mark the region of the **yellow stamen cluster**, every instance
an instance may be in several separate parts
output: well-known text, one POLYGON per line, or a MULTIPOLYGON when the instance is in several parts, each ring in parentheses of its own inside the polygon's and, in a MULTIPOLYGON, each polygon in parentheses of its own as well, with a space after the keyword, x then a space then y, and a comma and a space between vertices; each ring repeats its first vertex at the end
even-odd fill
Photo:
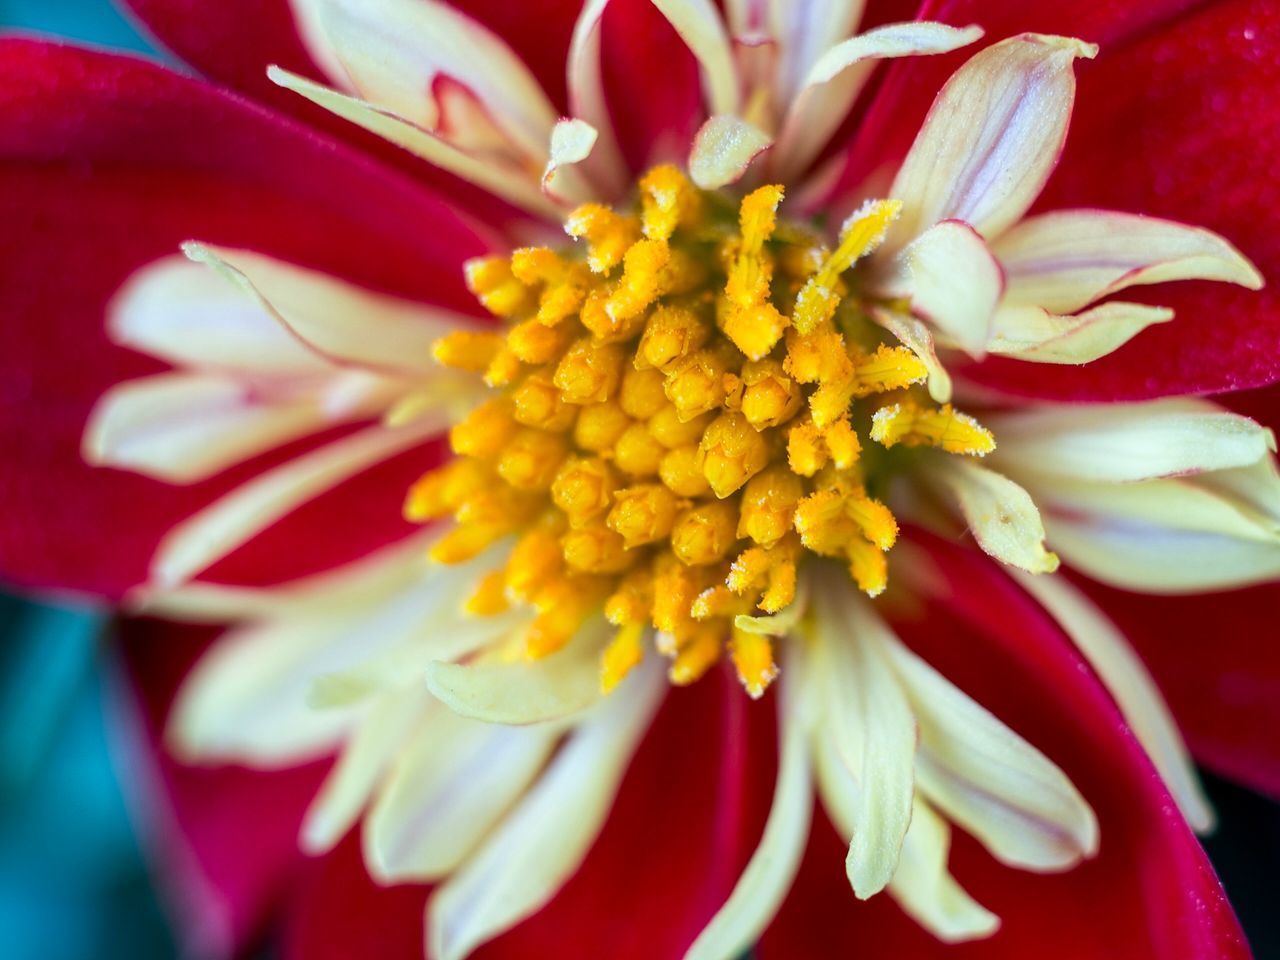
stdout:
POLYGON ((457 523, 431 549, 438 562, 462 563, 508 537, 513 543, 504 567, 479 582, 466 608, 479 616, 499 613, 513 603, 530 605, 536 613, 521 642, 531 658, 561 649, 599 610, 618 630, 601 652, 603 688, 611 689, 641 660, 651 628, 657 650, 671 658, 671 682, 690 684, 727 652, 749 693, 760 696, 778 671, 770 638, 735 626, 738 616, 780 612, 796 598, 798 566, 806 552, 840 559, 859 587, 874 597, 887 585, 886 555, 899 531, 890 509, 866 491, 871 478, 862 461, 864 437, 885 447, 927 445, 958 454, 982 454, 993 448, 992 436, 969 416, 929 404, 914 387, 928 376, 923 361, 875 327, 849 268, 879 244, 900 206, 892 200, 870 203, 846 223, 834 252, 815 234, 777 219, 783 189, 765 185, 743 198, 735 214, 723 196, 698 191, 677 169, 665 165, 642 177, 634 213, 588 203, 571 214, 565 230, 582 244, 568 253, 539 247, 469 263, 466 280, 483 305, 509 324, 503 332, 450 334, 434 348, 439 362, 484 376, 496 393, 453 428, 449 438, 457 459, 423 477, 410 492, 405 514, 418 522, 451 515, 457 523))

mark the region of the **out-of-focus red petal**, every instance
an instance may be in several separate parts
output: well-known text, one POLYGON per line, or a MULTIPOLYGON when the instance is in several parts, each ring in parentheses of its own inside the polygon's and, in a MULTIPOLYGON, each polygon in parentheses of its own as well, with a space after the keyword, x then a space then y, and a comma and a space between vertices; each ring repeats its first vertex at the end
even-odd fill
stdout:
POLYGON ((1224 593, 1189 597, 1146 597, 1087 583, 1086 588, 1136 646, 1168 699, 1195 759, 1217 772, 1280 799, 1280 652, 1274 638, 1276 610, 1280 610, 1280 586, 1271 585, 1224 593))
POLYGON ((844 876, 842 846, 829 828, 818 825, 802 876, 760 951, 762 959, 829 957, 831 944, 848 943, 870 956, 998 960, 1029 957, 1134 960, 1240 960, 1250 953, 1212 868, 1109 696, 1058 628, 985 557, 932 539, 925 541, 948 584, 950 596, 916 620, 894 624, 904 639, 950 679, 1061 765, 1095 810, 1101 827, 1099 856, 1064 874, 1038 876, 1003 867, 957 830, 950 866, 970 894, 1002 918, 1002 928, 991 939, 960 946, 943 946, 913 924, 885 895, 863 905, 854 900, 844 876))
MULTIPOLYGON (((477 951, 474 960, 556 956, 570 960, 679 958, 726 898, 759 838, 772 789, 775 766, 774 703, 751 703, 728 671, 716 671, 694 687, 671 691, 629 768, 604 829, 579 870, 545 909, 477 951)), ((378 891, 355 856, 340 849, 303 888, 289 925, 286 958, 332 960, 360 955, 409 956, 409 946, 421 946, 425 886, 378 891)))
POLYGON ((303 865, 296 839, 303 812, 325 773, 325 761, 281 772, 252 771, 234 767, 199 768, 178 764, 164 750, 160 736, 177 687, 216 631, 150 621, 127 621, 120 625, 121 647, 128 685, 120 711, 128 718, 121 723, 120 762, 144 842, 157 874, 157 883, 174 908, 178 939, 196 956, 232 956, 257 940, 291 891, 303 865))
MULTIPOLYGON (((154 545, 165 529, 279 456, 268 457, 191 488, 173 487, 129 474, 86 467, 79 455, 80 433, 92 404, 112 383, 160 369, 160 365, 107 343, 103 326, 105 306, 125 278, 143 264, 174 252, 186 238, 249 247, 378 289, 467 311, 475 308, 461 281, 460 261, 485 249, 478 235, 432 193, 325 139, 209 88, 135 59, 28 41, 0 42, 0 278, 6 347, 0 354, 0 495, 0 577, 31 587, 61 587, 115 596, 141 580, 154 545)), ((430 458, 411 454, 388 466, 383 484, 354 485, 359 496, 313 514, 312 540, 293 539, 241 574, 257 580, 280 579, 316 566, 306 555, 327 542, 324 566, 404 532, 398 514, 406 480, 430 458)))

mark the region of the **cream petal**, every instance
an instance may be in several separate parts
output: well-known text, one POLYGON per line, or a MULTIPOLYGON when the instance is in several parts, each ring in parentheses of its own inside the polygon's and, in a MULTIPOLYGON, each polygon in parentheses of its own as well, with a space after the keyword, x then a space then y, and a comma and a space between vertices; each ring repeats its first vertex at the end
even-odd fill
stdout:
MULTIPOLYGON (((844 119, 878 63, 882 60, 949 52, 976 41, 984 32, 977 26, 958 28, 932 22, 911 22, 882 26, 839 42, 840 37, 832 37, 833 45, 813 52, 806 62, 807 71, 797 89, 788 92, 782 101, 788 108, 771 162, 773 174, 784 180, 794 178, 816 156, 844 119)), ((784 41, 781 73, 793 66, 787 55, 792 51, 791 43, 784 41)), ((811 28, 800 31, 805 35, 816 32, 811 28)))
MULTIPOLYGON (((263 401, 250 386, 216 374, 184 373, 161 374, 112 386, 96 403, 82 438, 82 455, 89 464, 131 470, 175 484, 188 484, 203 480, 236 463, 340 421, 329 419, 313 398, 305 397, 273 403, 263 401)), ((352 409, 349 416, 368 415, 368 410, 352 409)))
POLYGON ((779 708, 780 746, 778 775, 769 813, 760 842, 727 900, 707 924, 685 955, 685 960, 735 960, 747 951, 773 919, 789 890, 801 863, 808 838, 813 803, 809 751, 809 726, 792 701, 804 691, 783 692, 779 708))
POLYGON ((432 346, 439 337, 456 330, 475 326, 474 320, 452 312, 367 291, 328 276, 255 253, 190 242, 182 247, 189 258, 210 268, 253 300, 295 338, 329 361, 422 376, 432 376, 440 369, 433 361, 432 346))
POLYGON ((989 417, 987 423, 1000 442, 992 461, 1021 480, 1035 476, 1122 483, 1247 466, 1267 457, 1276 447, 1273 433, 1247 417, 1229 412, 1208 401, 1185 398, 1133 403, 1052 406, 1011 414, 989 417))
MULTIPOLYGON (((778 49, 774 89, 777 102, 784 106, 791 103, 799 93, 813 64, 834 46, 849 37, 861 19, 866 0, 766 0, 762 5, 763 24, 778 49)), ((746 25, 751 16, 744 11, 731 18, 736 36, 744 34, 751 28, 746 25)))
POLYGON ((1214 817, 1176 723, 1149 672, 1128 641, 1098 607, 1068 581, 1060 577, 1032 577, 1017 573, 1017 579, 1028 592, 1039 601, 1071 638, 1115 699, 1130 728, 1149 755, 1190 825, 1200 834, 1213 830, 1214 817))
POLYGON ((939 93, 888 194, 905 202, 903 213, 880 256, 886 258, 939 220, 964 220, 985 237, 994 238, 1021 218, 1040 192, 1062 149, 1075 94, 1074 59, 1096 55, 1096 46, 1069 38, 1025 34, 988 46, 957 71, 939 93))
POLYGON ((301 847, 311 856, 326 853, 338 843, 357 820, 377 788, 379 782, 402 747, 424 709, 428 698, 419 690, 408 689, 388 692, 374 703, 345 744, 338 760, 304 815, 300 838, 301 847))
POLYGON ((557 753, 541 779, 473 856, 432 897, 427 906, 428 950, 438 960, 461 960, 477 947, 527 917, 553 897, 582 860, 601 827, 634 750, 652 718, 666 685, 655 657, 638 669, 586 718, 557 753))
MULTIPOLYGON (((537 216, 557 221, 563 217, 564 208, 542 192, 536 174, 500 160, 471 153, 395 114, 273 66, 268 68, 268 77, 276 84, 300 95, 321 107, 405 149, 427 161, 537 216)), ((540 169, 546 162, 545 155, 537 161, 540 169)))
POLYGON ((563 201, 581 202, 591 198, 592 193, 577 166, 589 158, 598 139, 598 131, 590 124, 580 119, 559 119, 551 134, 549 158, 541 180, 543 191, 563 201))
POLYGON ((991 336, 994 317, 1004 289, 1004 272, 981 236, 969 224, 954 220, 945 220, 928 229, 899 253, 886 276, 878 282, 879 291, 889 296, 910 298, 912 311, 936 329, 943 338, 976 357, 983 355, 991 336))
POLYGON ((957 457, 945 457, 938 460, 931 474, 956 500, 971 532, 984 551, 1004 563, 1032 573, 1045 573, 1055 571, 1060 563, 1057 556, 1044 548, 1045 529, 1037 506, 1026 490, 1002 474, 957 457))
POLYGON ((340 439, 257 476, 173 528, 161 541, 151 565, 151 578, 160 589, 175 586, 200 573, 303 504, 324 493, 358 473, 438 434, 448 423, 447 413, 395 429, 370 427, 340 439))
POLYGON ((587 162, 588 173, 612 196, 620 196, 626 189, 627 167, 622 157, 604 92, 601 53, 601 36, 603 16, 610 0, 586 0, 575 24, 567 62, 568 93, 571 114, 590 124, 598 133, 595 149, 587 162))
POLYGON ((262 306, 260 302, 207 267, 176 254, 148 264, 130 277, 108 307, 107 329, 114 342, 183 367, 231 373, 287 377, 323 375, 331 372, 332 366, 288 333, 262 306))
POLYGON ((735 183, 743 176, 755 158, 771 146, 772 140, 768 135, 750 123, 730 115, 715 115, 706 121, 696 135, 688 162, 691 179, 702 189, 713 190, 735 183))
POLYGON ((450 5, 436 0, 291 0, 296 8, 308 8, 303 21, 318 23, 328 49, 321 52, 319 62, 338 60, 352 91, 362 99, 425 129, 437 131, 450 140, 466 140, 472 131, 456 128, 458 118, 448 116, 448 103, 442 103, 442 82, 456 84, 477 101, 484 123, 494 125, 518 153, 545 163, 547 141, 556 117, 555 110, 531 72, 502 39, 450 5))
POLYGON ((468 720, 437 703, 397 758, 366 818, 363 835, 364 858, 372 875, 381 882, 430 881, 445 877, 460 865, 533 782, 562 734, 556 726, 511 727, 468 720))
POLYGON ((1258 289, 1264 284, 1261 274, 1232 244, 1211 231, 1167 220, 1112 211, 1083 209, 1055 211, 1025 219, 997 239, 994 248, 1009 275, 1008 303, 1038 306, 1054 313, 1070 313, 1128 286, 1192 279, 1216 280, 1258 289))
POLYGON ((895 639, 886 649, 920 723, 920 750, 917 762, 917 782, 931 803, 979 839, 996 858, 1011 866, 1040 871, 1063 870, 1097 853, 1099 838, 1096 818, 1088 804, 1056 765, 895 639))
POLYGON ((1150 325, 1171 321, 1174 312, 1167 308, 1115 301, 1105 303, 1077 315, 1057 315, 1035 306, 1003 304, 996 310, 992 340, 987 344, 990 353, 1030 362, 1064 364, 1085 364, 1113 352, 1150 325))
POLYGON ((426 683, 431 692, 451 708, 463 716, 492 723, 527 724, 569 718, 587 709, 600 700, 599 657, 606 638, 605 623, 600 621, 587 624, 561 651, 536 660, 518 660, 514 662, 484 661, 463 664, 438 661, 429 664, 426 671, 426 683))
POLYGON ((946 403, 951 400, 953 389, 951 377, 937 356, 935 339, 929 326, 910 314, 882 307, 872 307, 871 314, 876 323, 888 331, 923 362, 928 372, 927 388, 931 398, 938 403, 946 403))
POLYGON ((852 837, 845 867, 855 894, 863 900, 879 892, 892 879, 909 822, 914 784, 913 765, 916 743, 916 724, 904 694, 886 658, 884 646, 893 635, 846 581, 831 576, 815 587, 815 640, 813 671, 824 699, 821 727, 859 788, 852 816, 852 837))
POLYGON ((702 74, 705 100, 710 114, 738 114, 740 101, 739 84, 730 43, 721 15, 711 0, 650 0, 669 22, 700 63, 702 74))

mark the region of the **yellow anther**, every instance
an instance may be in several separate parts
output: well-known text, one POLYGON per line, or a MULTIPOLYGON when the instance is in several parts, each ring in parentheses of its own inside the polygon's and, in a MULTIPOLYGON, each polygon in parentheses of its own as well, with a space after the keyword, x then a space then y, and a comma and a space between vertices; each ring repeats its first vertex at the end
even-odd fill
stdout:
POLYGON ((783 187, 779 185, 770 185, 758 188, 742 199, 739 209, 739 225, 742 238, 741 255, 755 255, 760 253, 764 244, 773 234, 777 224, 776 211, 784 195, 783 187))
POLYGON ((585 458, 573 456, 562 465, 551 486, 552 501, 564 512, 571 526, 581 526, 602 514, 609 508, 614 492, 619 485, 617 474, 610 465, 598 457, 585 458))
POLYGON ((642 207, 641 220, 643 233, 647 238, 664 241, 670 239, 678 226, 689 226, 694 224, 700 216, 701 199, 696 190, 682 172, 672 165, 662 165, 652 169, 639 180, 642 207))
POLYGON ((793 329, 787 333, 787 353, 783 368, 798 382, 806 384, 833 380, 850 375, 853 366, 843 338, 829 321, 820 324, 810 331, 802 334, 793 329))
POLYGON ((847 414, 829 424, 823 433, 822 439, 834 466, 840 470, 850 469, 857 461, 861 452, 861 444, 847 414))
POLYGON ((886 588, 888 577, 886 554, 867 541, 855 539, 849 542, 847 549, 851 575, 860 589, 872 597, 878 596, 886 588))
POLYGON ((643 660, 644 654, 643 640, 645 627, 643 623, 631 623, 621 627, 606 647, 601 657, 601 670, 600 683, 601 691, 606 694, 610 692, 643 660))
POLYGON ((949 453, 983 456, 995 449, 995 437, 969 415, 954 410, 949 403, 939 408, 929 408, 908 400, 880 408, 874 415, 870 437, 888 448, 900 444, 911 447, 925 445, 937 447, 949 453))
POLYGON ((595 577, 567 577, 551 583, 538 597, 537 604, 540 611, 525 635, 526 655, 532 659, 544 657, 562 648, 574 635, 586 619, 599 605, 603 597, 604 581, 595 577))
POLYGON ((515 421, 524 425, 551 431, 565 431, 573 424, 578 408, 566 402, 560 390, 554 385, 551 375, 544 369, 530 374, 511 392, 512 414, 515 421))
POLYGON ((660 555, 655 564, 652 595, 652 622, 655 628, 671 635, 682 633, 694 624, 690 611, 696 596, 718 579, 708 567, 692 568, 687 566, 672 553, 665 553, 660 555))
POLYGON ((604 308, 608 316, 616 322, 639 316, 659 295, 669 292, 671 285, 666 269, 672 258, 672 251, 664 240, 642 240, 631 247, 624 258, 623 273, 616 288, 605 303, 604 308))
POLYGON ((814 552, 835 556, 842 553, 847 542, 859 532, 851 519, 843 514, 844 496, 836 490, 828 488, 814 491, 798 503, 794 514, 793 525, 805 546, 814 552))
POLYGON ((472 490, 458 506, 455 517, 459 524, 472 524, 482 526, 505 527, 510 531, 522 526, 536 515, 542 504, 541 498, 515 489, 505 484, 494 482, 472 490))
POLYGON ((497 465, 498 473, 513 487, 525 490, 548 490, 561 464, 569 452, 569 444, 563 435, 526 427, 518 432, 502 453, 497 465))
POLYGON ((754 547, 744 551, 734 560, 725 583, 735 594, 756 596, 763 589, 758 606, 767 613, 776 613, 791 603, 795 598, 797 575, 797 561, 801 551, 799 539, 790 533, 769 549, 754 547))
POLYGON ((675 686, 687 686, 698 680, 719 660, 723 647, 724 626, 714 623, 700 625, 679 648, 668 672, 669 681, 675 686))
POLYGON ((803 482, 783 465, 776 465, 758 474, 747 483, 741 499, 738 536, 751 539, 765 546, 771 546, 791 530, 795 508, 804 495, 803 482))
POLYGON ((599 453, 611 450, 621 436, 634 423, 614 400, 601 403, 589 404, 581 408, 574 429, 574 443, 584 450, 599 453))
POLYGON ((865 538, 883 551, 888 551, 896 542, 898 531, 896 519, 888 507, 882 503, 867 496, 862 491, 855 491, 846 497, 844 504, 845 513, 857 526, 865 538))
POLYGON ((646 567, 640 567, 627 572, 618 587, 605 601, 605 615, 609 622, 618 626, 634 623, 646 623, 650 621, 654 598, 654 578, 653 571, 646 567))
POLYGON ((710 493, 710 487, 703 472, 701 453, 696 445, 691 444, 670 451, 663 456, 659 466, 659 476, 663 483, 677 495, 691 498, 704 496, 710 493))
POLYGON ((535 318, 538 323, 549 326, 557 325, 579 310, 586 295, 591 275, 579 264, 567 262, 555 252, 543 247, 518 248, 511 256, 511 269, 516 278, 531 287, 541 285, 542 289, 535 318))
POLYGON ((906 387, 910 385, 924 382, 928 376, 928 370, 924 363, 910 350, 903 346, 893 347, 881 344, 873 355, 854 359, 854 369, 857 383, 852 396, 861 397, 906 387))
POLYGON ((696 443, 701 437, 706 427, 714 418, 714 414, 710 411, 686 420, 682 420, 676 407, 664 399, 661 409, 648 420, 648 430, 658 442, 669 449, 674 449, 696 443))
POLYGON ((492 482, 492 476, 484 466, 475 461, 467 459, 455 459, 443 466, 427 472, 414 483, 410 489, 403 507, 404 518, 412 522, 423 522, 441 517, 451 513, 463 502, 467 495, 478 487, 492 482))
POLYGON ((436 562, 449 565, 462 563, 472 559, 510 532, 510 526, 504 523, 487 525, 467 524, 458 526, 451 530, 434 543, 429 551, 430 558, 436 562))
POLYGON ((617 343, 628 340, 642 329, 646 318, 643 310, 624 316, 616 316, 608 312, 611 294, 608 288, 597 288, 587 296, 581 306, 580 315, 581 323, 593 336, 597 341, 604 343, 617 343))
POLYGON ((522 368, 521 361, 510 348, 504 346, 494 356, 484 374, 484 379, 487 385, 494 388, 508 385, 516 379, 522 368))
POLYGON ((827 463, 828 453, 821 434, 810 417, 804 417, 790 426, 787 436, 787 452, 789 468, 799 476, 811 477, 827 463))
POLYGON ((521 361, 533 366, 555 362, 573 341, 575 334, 574 326, 567 324, 548 326, 534 319, 522 322, 512 327, 507 336, 507 348, 521 361))
POLYGON ((508 260, 501 257, 485 257, 468 260, 464 265, 464 275, 468 288, 489 311, 500 317, 509 318, 533 308, 535 299, 531 290, 514 277, 508 260))
MULTIPOLYGON (((725 306, 722 322, 722 327, 725 334, 743 354, 752 359, 760 359, 768 355, 782 337, 787 325, 787 319, 771 303, 765 302, 745 306, 731 301, 725 306)), ((761 295, 767 295, 767 289, 761 295)))
POLYGON ((766 580, 771 565, 768 553, 765 549, 758 547, 751 547, 739 554, 731 565, 726 581, 726 586, 735 593, 740 595, 759 588, 766 580))
POLYGON ((594 273, 608 273, 621 262, 626 252, 641 237, 640 224, 635 218, 621 215, 601 204, 589 203, 576 208, 566 220, 565 229, 568 235, 577 239, 585 239, 588 245, 587 265, 594 273))
POLYGON ((805 285, 798 296, 793 314, 793 325, 802 333, 808 333, 824 320, 830 319, 841 296, 836 288, 841 274, 859 258, 871 252, 882 242, 889 227, 900 211, 903 203, 896 200, 868 201, 843 224, 840 244, 818 271, 805 285))
POLYGON ((695 599, 689 610, 694 619, 703 621, 715 618, 731 617, 748 612, 752 606, 722 583, 718 583, 702 591, 695 599))
POLYGON ((750 424, 742 414, 726 412, 708 426, 699 445, 704 475, 716 496, 723 499, 739 489, 768 464, 770 456, 769 441, 750 424))
POLYGON ((782 336, 787 320, 769 300, 772 275, 772 259, 763 253, 764 242, 771 236, 776 224, 776 208, 782 198, 782 187, 766 186, 754 191, 743 199, 740 209, 740 229, 742 238, 729 264, 725 288, 725 305, 721 323, 725 334, 749 359, 760 359, 769 353, 782 336))
POLYGON ((644 423, 633 423, 619 437, 613 448, 613 460, 619 470, 634 477, 649 477, 657 474, 662 460, 668 451, 652 435, 644 423))
POLYGON ((665 486, 658 484, 646 484, 620 490, 615 494, 613 506, 608 515, 607 524, 622 537, 627 548, 632 548, 661 540, 667 537, 673 527, 679 506, 676 496, 665 486))
POLYGON ((768 578, 768 586, 759 603, 760 608, 766 613, 775 614, 794 601, 796 593, 797 573, 797 558, 799 551, 798 542, 793 550, 779 551, 783 554, 772 558, 768 578))
POLYGON ((505 397, 499 397, 486 401, 475 408, 463 419, 450 429, 450 445, 455 454, 468 457, 487 459, 496 456, 516 432, 517 426, 513 416, 512 402, 505 397))
POLYGON ((590 338, 582 338, 573 343, 557 365, 553 382, 563 393, 568 402, 578 404, 597 403, 610 399, 617 390, 626 356, 621 347, 616 344, 597 343, 590 338))
POLYGON ((739 677, 748 694, 754 699, 759 699, 773 680, 778 676, 779 671, 774 658, 771 638, 766 635, 750 633, 734 628, 730 645, 730 655, 739 677))
POLYGON ((758 430, 778 425, 792 418, 799 410, 803 402, 800 386, 785 371, 782 364, 776 360, 751 361, 744 365, 740 375, 743 385, 741 411, 751 425, 758 430))
POLYGON ((681 419, 688 420, 720 406, 725 396, 724 374, 728 371, 731 358, 722 350, 703 348, 672 364, 664 371, 667 377, 664 388, 667 398, 674 404, 681 419))
POLYGON ((502 335, 496 332, 482 331, 455 331, 436 340, 433 346, 433 357, 442 365, 472 373, 482 373, 487 369, 504 345, 502 335))
POLYGON ((714 563, 725 558, 735 544, 738 515, 737 505, 730 501, 721 500, 704 502, 685 511, 678 518, 671 534, 671 548, 679 560, 688 565, 704 565, 714 563))
POLYGON ((490 572, 482 577, 477 587, 464 606, 465 612, 478 616, 492 616, 506 611, 510 607, 505 591, 505 577, 502 569, 490 572))
POLYGON ((681 307, 662 305, 654 309, 647 322, 636 353, 635 365, 665 369, 668 365, 685 357, 702 347, 710 337, 713 328, 692 311, 681 307))
POLYGON ((559 576, 563 567, 563 556, 559 538, 563 531, 564 519, 557 514, 546 514, 540 521, 522 534, 515 544, 505 570, 506 587, 519 599, 529 602, 544 589, 549 580, 559 576))
POLYGON ((571 530, 562 537, 562 545, 565 562, 569 568, 582 573, 616 573, 626 569, 634 563, 637 554, 627 552, 622 536, 601 523, 595 523, 571 530))
POLYGON ((630 416, 638 420, 647 420, 669 405, 663 390, 665 379, 661 372, 652 368, 639 370, 629 366, 624 372, 618 399, 623 410, 630 416))

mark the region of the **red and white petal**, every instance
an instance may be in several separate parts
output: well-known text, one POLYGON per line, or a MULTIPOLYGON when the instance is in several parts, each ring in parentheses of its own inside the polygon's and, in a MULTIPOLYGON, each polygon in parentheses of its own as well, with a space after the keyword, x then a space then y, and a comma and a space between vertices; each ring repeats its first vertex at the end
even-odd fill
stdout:
POLYGON ((1082 365, 1112 353, 1150 326, 1173 320, 1173 311, 1167 308, 1117 301, 1109 301, 1078 314, 1070 315, 1055 314, 1036 306, 1016 306, 1003 304, 997 308, 993 323, 992 338, 986 346, 990 354, 1032 363, 1082 365))
POLYGON ((941 219, 963 220, 986 238, 994 238, 1020 219, 1041 192, 1063 146, 1075 94, 1074 60, 1095 55, 1097 47, 1068 38, 1026 34, 995 44, 973 57, 943 87, 888 193, 904 202, 903 212, 880 256, 889 256, 941 219))
MULTIPOLYGON (((784 79, 792 64, 785 58, 794 51, 789 38, 782 42, 783 62, 779 65, 780 83, 786 88, 780 99, 784 113, 776 147, 770 158, 770 173, 789 183, 813 160, 845 118, 881 60, 946 53, 974 42, 982 36, 982 29, 974 25, 960 29, 937 23, 915 22, 883 26, 841 41, 806 54, 802 79, 797 85, 784 79)), ((817 29, 801 30, 806 39, 817 29)))
POLYGON ((1257 291, 1264 283, 1257 269, 1225 239, 1205 229, 1151 217, 1100 210, 1061 210, 1027 218, 997 238, 992 247, 1004 267, 1009 282, 1005 300, 1010 304, 1039 306, 1056 313, 1072 312, 1127 287, 1178 280, 1209 280, 1232 283, 1257 291))

